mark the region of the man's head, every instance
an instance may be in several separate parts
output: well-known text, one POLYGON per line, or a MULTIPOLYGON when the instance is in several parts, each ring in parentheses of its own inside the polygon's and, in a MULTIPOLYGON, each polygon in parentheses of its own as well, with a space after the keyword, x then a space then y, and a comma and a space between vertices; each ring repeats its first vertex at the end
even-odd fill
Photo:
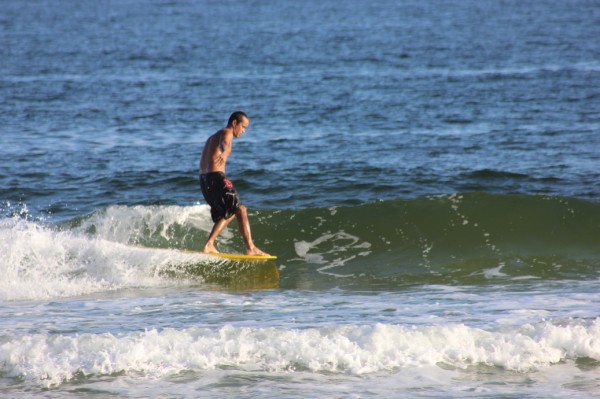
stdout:
POLYGON ((228 123, 228 127, 233 128, 234 136, 236 138, 241 136, 249 125, 250 124, 248 116, 242 111, 237 111, 232 113, 229 119, 228 123))

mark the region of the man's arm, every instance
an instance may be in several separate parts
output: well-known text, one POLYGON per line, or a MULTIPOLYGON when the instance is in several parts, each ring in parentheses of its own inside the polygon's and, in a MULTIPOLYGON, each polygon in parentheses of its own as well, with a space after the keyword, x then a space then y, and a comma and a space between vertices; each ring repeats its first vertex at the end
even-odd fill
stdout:
POLYGON ((225 129, 222 133, 221 139, 219 145, 220 152, 215 159, 215 165, 225 170, 225 166, 228 159, 232 151, 233 132, 229 129, 225 129))

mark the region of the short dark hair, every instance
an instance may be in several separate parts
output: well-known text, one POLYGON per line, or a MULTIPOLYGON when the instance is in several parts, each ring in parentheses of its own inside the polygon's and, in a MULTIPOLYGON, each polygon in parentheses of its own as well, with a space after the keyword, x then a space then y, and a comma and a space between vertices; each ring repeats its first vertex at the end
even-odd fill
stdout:
POLYGON ((234 120, 238 122, 238 123, 242 123, 244 118, 249 119, 247 115, 243 112, 241 111, 237 111, 233 113, 232 113, 228 121, 228 126, 231 125, 234 120))

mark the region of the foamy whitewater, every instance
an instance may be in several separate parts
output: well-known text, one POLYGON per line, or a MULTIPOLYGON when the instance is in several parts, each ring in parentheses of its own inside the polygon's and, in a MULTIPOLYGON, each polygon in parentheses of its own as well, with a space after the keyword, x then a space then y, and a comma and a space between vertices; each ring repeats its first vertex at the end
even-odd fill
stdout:
MULTIPOLYGON (((183 2, 126 0, 107 2, 4 0, 0 18, 0 399, 186 398, 600 398, 600 41, 600 9, 596 1, 390 0, 216 1, 183 2), (232 262, 198 253, 213 225, 199 189, 197 171, 202 143, 238 109, 248 113, 252 124, 236 141, 226 170, 248 208, 256 245, 279 258, 268 262, 232 262)), ((221 252, 244 251, 234 222, 216 243, 221 252)))

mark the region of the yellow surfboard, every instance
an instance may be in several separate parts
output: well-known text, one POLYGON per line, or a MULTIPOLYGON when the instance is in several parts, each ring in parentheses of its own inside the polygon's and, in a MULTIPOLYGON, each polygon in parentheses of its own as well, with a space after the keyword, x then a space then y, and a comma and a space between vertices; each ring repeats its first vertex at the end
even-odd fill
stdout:
POLYGON ((248 255, 244 254, 224 253, 205 253, 197 251, 189 250, 185 250, 174 249, 177 251, 202 255, 214 256, 217 257, 230 260, 247 261, 264 261, 273 260, 277 259, 277 256, 271 255, 265 255, 267 256, 259 255, 248 255))
POLYGON ((220 253, 216 254, 206 254, 196 250, 160 248, 151 248, 155 250, 172 251, 192 255, 201 255, 200 260, 192 259, 180 259, 160 268, 159 274, 174 278, 190 278, 198 277, 202 279, 204 283, 211 284, 235 290, 262 289, 270 289, 278 287, 279 281, 279 271, 275 260, 277 256, 264 256, 220 253))
POLYGON ((231 260, 242 260, 240 261, 249 260, 255 260, 260 261, 273 260, 277 259, 277 256, 271 255, 265 255, 267 256, 259 255, 250 255, 240 254, 220 253, 212 253, 207 255, 215 256, 231 260))

